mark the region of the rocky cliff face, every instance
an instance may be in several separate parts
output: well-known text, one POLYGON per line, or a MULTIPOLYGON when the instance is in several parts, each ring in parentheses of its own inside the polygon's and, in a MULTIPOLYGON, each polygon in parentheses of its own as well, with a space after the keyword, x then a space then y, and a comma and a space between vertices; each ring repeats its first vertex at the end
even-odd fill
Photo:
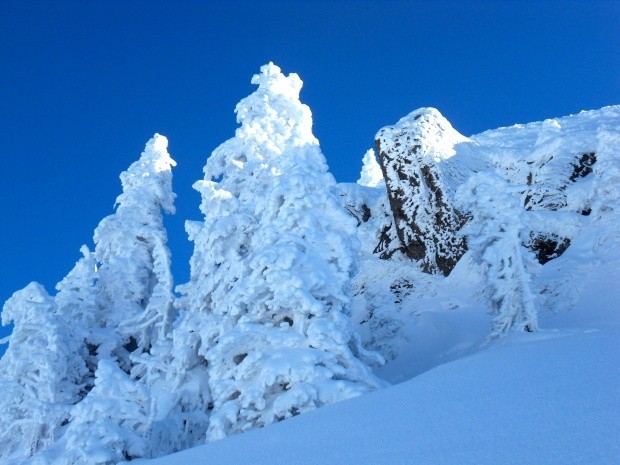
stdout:
POLYGON ((469 139, 459 134, 437 110, 430 108, 422 108, 401 119, 396 125, 385 127, 378 132, 375 142, 386 185, 389 202, 394 219, 393 225, 381 233, 380 242, 376 250, 384 258, 389 258, 391 250, 400 250, 412 260, 420 261, 423 271, 433 274, 440 273, 447 276, 467 249, 465 239, 458 234, 467 218, 452 206, 451 198, 456 177, 450 160, 455 153, 455 145, 469 143, 469 139), (400 244, 393 244, 396 235, 400 244))

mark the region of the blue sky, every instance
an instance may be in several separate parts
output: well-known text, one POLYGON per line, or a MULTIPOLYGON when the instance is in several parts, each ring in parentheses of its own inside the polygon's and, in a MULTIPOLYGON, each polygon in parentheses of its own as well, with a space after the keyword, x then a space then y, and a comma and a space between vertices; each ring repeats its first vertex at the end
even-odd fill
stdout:
POLYGON ((99 221, 110 212, 121 185, 117 175, 138 158, 146 141, 157 131, 170 138, 170 152, 179 164, 174 173, 174 188, 178 195, 176 215, 167 221, 177 283, 186 281, 191 247, 182 228, 185 219, 199 219, 199 197, 191 188, 212 149, 235 133, 233 108, 239 100, 253 91, 250 79, 263 63, 274 60, 286 73, 297 72, 305 83, 301 99, 312 108, 316 134, 337 181, 355 182, 363 156, 377 130, 421 106, 436 106, 465 136, 500 126, 543 119, 620 103, 620 2, 590 1, 459 1, 285 2, 195 1, 174 2, 152 1, 3 1, 0 7, 0 199, 0 302, 34 279, 51 291, 78 259, 80 244, 92 245, 92 234, 99 221))

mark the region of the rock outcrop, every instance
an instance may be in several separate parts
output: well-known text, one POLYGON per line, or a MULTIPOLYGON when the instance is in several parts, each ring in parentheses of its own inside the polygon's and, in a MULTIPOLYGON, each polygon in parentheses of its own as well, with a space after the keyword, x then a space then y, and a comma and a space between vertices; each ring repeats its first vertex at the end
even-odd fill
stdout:
MULTIPOLYGON (((412 260, 420 261, 423 271, 433 274, 440 273, 447 276, 467 249, 465 239, 457 233, 466 221, 466 217, 454 208, 451 201, 451 193, 454 189, 454 168, 450 161, 455 153, 454 145, 470 142, 467 138, 458 133, 438 111, 432 108, 422 108, 401 119, 396 125, 383 128, 377 134, 375 143, 386 185, 389 202, 394 218, 394 227, 400 246, 385 243, 394 241, 393 234, 383 234, 377 251, 400 249, 412 260)), ((390 258, 385 253, 382 258, 390 258)))

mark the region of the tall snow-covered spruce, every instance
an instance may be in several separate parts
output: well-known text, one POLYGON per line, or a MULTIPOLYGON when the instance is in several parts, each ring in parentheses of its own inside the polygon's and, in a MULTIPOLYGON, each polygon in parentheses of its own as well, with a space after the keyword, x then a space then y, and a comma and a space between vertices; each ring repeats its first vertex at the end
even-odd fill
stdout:
POLYGON ((79 401, 73 408, 63 435, 49 450, 48 456, 58 456, 54 463, 68 465, 81 463, 108 464, 147 455, 151 449, 148 440, 155 415, 151 407, 157 404, 155 396, 151 396, 151 388, 155 380, 163 377, 160 358, 154 355, 159 347, 169 347, 173 310, 172 279, 166 233, 161 212, 174 213, 171 168, 175 163, 167 152, 167 139, 157 133, 147 144, 140 158, 121 174, 123 192, 116 200, 117 211, 101 221, 94 234, 95 249, 94 254, 82 247, 83 256, 74 268, 57 286, 58 293, 54 302, 60 315, 77 328, 69 331, 81 345, 72 356, 85 366, 79 401))
POLYGON ((4 463, 12 460, 16 463, 21 463, 35 453, 49 446, 57 440, 69 418, 72 404, 78 401, 81 378, 85 370, 83 363, 76 355, 77 345, 67 328, 72 322, 58 315, 55 301, 40 284, 34 282, 17 292, 5 303, 2 314, 3 325, 12 320, 15 325, 7 352, 0 361, 0 461, 4 463))
POLYGON ((303 81, 295 74, 283 75, 278 67, 270 62, 251 80, 259 89, 238 104, 236 110, 239 126, 235 136, 218 147, 207 161, 204 180, 194 184, 202 197, 201 210, 205 217, 204 222, 188 222, 187 230, 196 247, 191 262, 191 280, 178 288, 185 296, 181 301, 182 319, 175 331, 175 347, 194 350, 185 354, 184 361, 194 370, 207 366, 213 406, 208 425, 207 440, 214 440, 268 424, 378 388, 382 384, 362 360, 377 357, 363 350, 349 322, 350 302, 350 279, 356 271, 358 247, 355 231, 355 220, 341 207, 332 191, 335 184, 312 130, 311 110, 298 100, 303 81))
POLYGON ((523 246, 528 234, 520 191, 498 176, 487 173, 479 173, 471 178, 459 188, 457 199, 462 209, 470 213, 472 218, 463 230, 476 259, 487 266, 485 277, 490 295, 491 309, 495 316, 489 336, 489 340, 502 336, 512 330, 534 331, 538 329, 537 316, 534 294, 530 287, 531 273, 537 267, 533 253, 523 246))
POLYGON ((106 327, 113 328, 121 346, 106 348, 125 363, 128 353, 140 353, 147 352, 170 331, 173 315, 173 281, 170 268, 170 253, 167 247, 167 235, 163 223, 162 212, 174 213, 171 167, 177 165, 167 152, 168 140, 157 133, 147 144, 139 160, 135 162, 120 176, 124 192, 116 199, 117 209, 115 213, 103 219, 95 230, 94 241, 96 245, 94 255, 99 264, 98 281, 104 299, 106 327))

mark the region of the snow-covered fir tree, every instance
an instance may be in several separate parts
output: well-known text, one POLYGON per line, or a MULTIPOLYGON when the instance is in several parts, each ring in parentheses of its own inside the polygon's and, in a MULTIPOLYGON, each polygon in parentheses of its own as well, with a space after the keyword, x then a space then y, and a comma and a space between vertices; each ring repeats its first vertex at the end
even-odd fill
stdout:
POLYGON ((120 460, 148 455, 153 448, 147 439, 155 419, 157 396, 152 394, 152 386, 165 376, 165 365, 170 360, 163 355, 169 350, 173 309, 172 277, 170 267, 170 254, 166 244, 167 237, 161 212, 174 213, 171 168, 175 163, 167 153, 167 138, 156 134, 147 144, 139 160, 121 174, 123 192, 117 199, 117 211, 101 221, 94 234, 95 248, 94 254, 83 246, 83 256, 72 270, 57 286, 58 294, 53 302, 60 316, 73 326, 67 331, 78 344, 71 356, 84 366, 77 403, 71 410, 66 431, 50 449, 60 454, 60 464, 82 463, 111 464, 120 460))
POLYGON ((78 346, 67 327, 74 323, 58 315, 55 302, 39 283, 31 283, 23 289, 17 292, 5 303, 2 314, 2 323, 6 325, 11 321, 15 324, 7 352, 0 360, 0 447, 0 461, 18 463, 52 444, 61 435, 68 420, 71 406, 80 398, 81 381, 86 370, 82 359, 75 356, 78 346))
POLYGON ((204 180, 194 185, 202 196, 203 223, 188 223, 188 231, 195 244, 190 282, 179 288, 185 296, 181 304, 183 320, 175 332, 193 352, 184 357, 195 366, 207 366, 213 404, 207 435, 209 441, 262 426, 380 387, 381 383, 359 358, 374 356, 363 351, 348 319, 350 278, 356 271, 358 242, 355 236, 355 220, 341 207, 331 190, 335 184, 312 130, 312 118, 309 108, 298 101, 302 82, 296 74, 284 76, 278 67, 269 63, 251 80, 259 89, 238 104, 236 110, 239 126, 235 136, 216 149, 206 164, 204 180))
MULTIPOLYGON (((87 425, 94 420, 88 418, 88 411, 99 416, 93 427, 83 427, 91 432, 103 427, 98 422, 117 426, 119 437, 97 443, 111 456, 109 464, 119 457, 135 457, 145 455, 150 449, 148 444, 136 445, 135 435, 142 436, 150 435, 149 429, 156 412, 149 412, 149 420, 127 417, 129 411, 145 411, 158 403, 155 395, 150 398, 152 385, 165 376, 167 359, 162 355, 169 349, 171 326, 174 313, 170 256, 162 213, 174 213, 171 168, 176 164, 167 152, 168 140, 157 133, 146 145, 141 157, 120 175, 123 192, 117 199, 117 211, 101 221, 94 234, 95 248, 94 254, 98 263, 97 284, 99 291, 99 304, 102 308, 102 326, 97 348, 98 367, 95 376, 95 388, 84 401, 73 420, 77 424, 87 425), (121 392, 133 383, 141 396, 109 396, 109 392, 121 392), (100 412, 95 412, 103 403, 108 406, 100 412)), ((66 440, 69 445, 83 441, 81 428, 69 428, 66 440)))
POLYGON ((369 149, 365 154, 362 160, 363 165, 361 170, 360 177, 357 182, 359 185, 367 187, 376 187, 384 181, 380 165, 377 161, 375 152, 373 149, 369 149))
POLYGON ((503 336, 511 330, 534 331, 538 328, 535 299, 530 287, 531 273, 536 267, 535 259, 531 251, 522 246, 529 235, 524 218, 523 204, 518 190, 496 175, 488 173, 481 173, 472 177, 458 191, 457 200, 463 211, 469 212, 472 218, 463 231, 467 238, 469 246, 478 261, 486 265, 486 277, 494 318, 489 339, 503 336))
POLYGON ((99 300, 99 288, 97 284, 97 263, 92 252, 85 245, 80 249, 82 255, 73 268, 56 286, 57 293, 54 299, 59 314, 67 321, 71 322, 66 328, 67 333, 71 335, 77 344, 77 351, 73 356, 81 358, 86 368, 86 373, 81 381, 80 400, 94 387, 94 375, 97 365, 97 347, 102 344, 104 336, 100 323, 103 318, 101 306, 99 300))
POLYGON ((63 438, 53 446, 59 457, 54 465, 74 465, 78 464, 101 465, 115 464, 119 462, 147 455, 147 441, 151 424, 151 401, 147 386, 132 379, 112 359, 104 359, 99 362, 96 374, 95 385, 89 395, 72 410, 71 421, 63 438))
POLYGON ((121 174, 123 193, 116 199, 117 211, 101 221, 94 233, 95 257, 99 264, 97 276, 101 302, 104 307, 105 327, 111 329, 116 338, 110 338, 99 350, 100 354, 110 354, 118 357, 123 369, 130 368, 129 353, 136 355, 146 352, 169 332, 173 316, 173 281, 170 269, 170 255, 167 245, 167 234, 163 224, 162 212, 174 213, 171 167, 177 165, 167 152, 168 140, 157 133, 147 144, 140 158, 121 174))

